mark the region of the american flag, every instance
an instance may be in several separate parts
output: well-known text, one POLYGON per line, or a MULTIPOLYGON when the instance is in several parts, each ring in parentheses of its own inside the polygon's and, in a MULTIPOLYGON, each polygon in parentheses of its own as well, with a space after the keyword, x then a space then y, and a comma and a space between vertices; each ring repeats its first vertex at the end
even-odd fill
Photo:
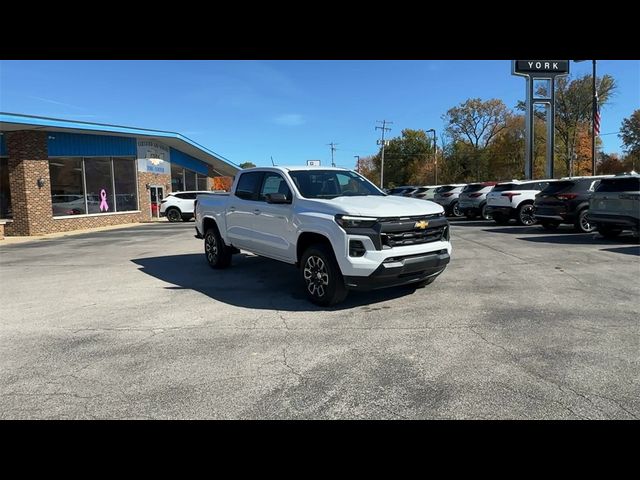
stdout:
POLYGON ((595 136, 598 136, 600 131, 600 110, 598 98, 597 94, 596 93, 595 100, 596 106, 595 110, 594 121, 594 130, 595 136))

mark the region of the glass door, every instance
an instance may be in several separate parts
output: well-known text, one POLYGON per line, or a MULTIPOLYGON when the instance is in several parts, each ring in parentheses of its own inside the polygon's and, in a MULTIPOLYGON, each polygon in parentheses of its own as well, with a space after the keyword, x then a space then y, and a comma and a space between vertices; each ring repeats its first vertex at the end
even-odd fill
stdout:
POLYGON ((164 197, 164 188, 160 186, 150 186, 150 192, 151 214, 152 218, 160 218, 160 205, 161 201, 164 197))

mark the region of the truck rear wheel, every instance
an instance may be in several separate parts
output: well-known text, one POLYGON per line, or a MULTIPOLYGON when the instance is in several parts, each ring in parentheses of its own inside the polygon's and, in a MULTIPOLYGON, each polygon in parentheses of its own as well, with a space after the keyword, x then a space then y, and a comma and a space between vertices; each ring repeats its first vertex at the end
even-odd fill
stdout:
POLYGON ((342 274, 333 253, 330 248, 323 244, 313 244, 304 253, 300 262, 300 270, 306 293, 309 300, 313 303, 317 305, 326 307, 334 305, 342 301, 346 298, 348 291, 345 285, 342 274))
POLYGON ((217 229, 218 228, 210 228, 205 232, 204 241, 205 256, 210 267, 216 269, 220 269, 227 268, 231 263, 231 250, 224 243, 217 229))

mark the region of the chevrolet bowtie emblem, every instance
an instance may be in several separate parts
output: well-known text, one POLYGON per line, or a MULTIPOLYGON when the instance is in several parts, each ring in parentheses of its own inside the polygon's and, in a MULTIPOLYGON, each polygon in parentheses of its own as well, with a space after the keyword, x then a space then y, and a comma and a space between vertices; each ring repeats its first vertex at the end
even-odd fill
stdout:
POLYGON ((415 223, 414 228, 422 229, 426 229, 429 224, 429 222, 425 220, 422 220, 415 223))

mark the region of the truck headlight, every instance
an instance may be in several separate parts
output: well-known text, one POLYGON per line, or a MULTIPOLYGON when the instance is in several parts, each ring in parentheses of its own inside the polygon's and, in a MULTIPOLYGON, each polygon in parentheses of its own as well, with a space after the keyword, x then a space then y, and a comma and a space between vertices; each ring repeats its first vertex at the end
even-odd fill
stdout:
POLYGON ((345 228, 365 228, 372 227, 377 222, 377 218, 369 217, 364 217, 341 215, 336 215, 335 220, 341 227, 345 228))

